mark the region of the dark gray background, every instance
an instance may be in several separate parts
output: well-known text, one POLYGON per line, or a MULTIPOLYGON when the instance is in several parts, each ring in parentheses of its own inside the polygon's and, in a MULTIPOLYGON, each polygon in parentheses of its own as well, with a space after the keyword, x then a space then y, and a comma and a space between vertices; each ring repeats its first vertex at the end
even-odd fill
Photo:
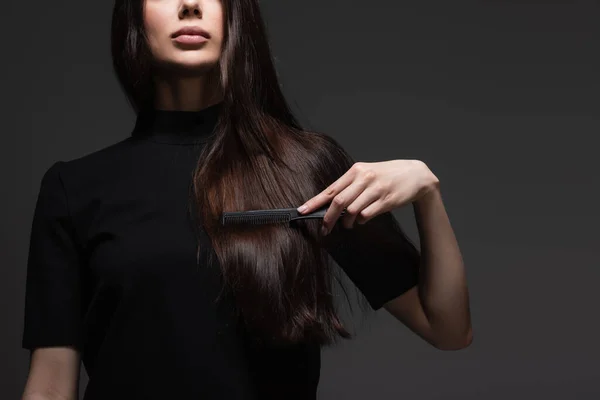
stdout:
MULTIPOLYGON (((304 124, 335 136, 356 159, 368 162, 411 157, 423 160, 440 179, 445 204, 458 239, 468 271, 475 338, 471 348, 457 352, 443 352, 430 347, 382 310, 362 326, 357 339, 324 353, 320 399, 528 399, 532 398, 599 399, 600 355, 598 312, 600 275, 598 194, 600 106, 598 23, 600 7, 596 1, 546 2, 492 1, 483 2, 370 0, 366 1, 262 1, 277 64, 286 95, 304 124)), ((2 311, 0 390, 3 399, 19 398, 26 379, 28 352, 20 348, 27 252, 31 220, 41 175, 55 160, 77 158, 128 136, 134 119, 112 74, 109 47, 111 1, 78 2, 70 0, 57 2, 8 2, 3 10, 2 203, 0 306, 2 311)), ((418 239, 411 206, 396 213, 412 238, 418 239)))

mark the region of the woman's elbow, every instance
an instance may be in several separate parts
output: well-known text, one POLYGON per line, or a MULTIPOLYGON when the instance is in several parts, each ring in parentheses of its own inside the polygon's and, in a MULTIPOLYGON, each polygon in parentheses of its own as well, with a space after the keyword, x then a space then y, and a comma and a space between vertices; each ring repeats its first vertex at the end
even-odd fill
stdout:
POLYGON ((469 328, 466 334, 454 337, 451 337, 447 335, 441 339, 431 343, 434 347, 440 350, 447 351, 455 351, 464 349, 468 347, 472 344, 473 340, 473 332, 472 328, 469 328))

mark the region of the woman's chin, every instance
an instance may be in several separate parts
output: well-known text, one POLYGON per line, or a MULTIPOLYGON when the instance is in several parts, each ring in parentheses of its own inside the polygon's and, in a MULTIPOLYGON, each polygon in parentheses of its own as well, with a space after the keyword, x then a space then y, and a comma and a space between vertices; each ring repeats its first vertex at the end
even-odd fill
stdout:
POLYGON ((211 70, 218 65, 218 60, 207 60, 206 57, 182 57, 177 59, 166 61, 167 69, 185 75, 196 75, 205 73, 211 70))

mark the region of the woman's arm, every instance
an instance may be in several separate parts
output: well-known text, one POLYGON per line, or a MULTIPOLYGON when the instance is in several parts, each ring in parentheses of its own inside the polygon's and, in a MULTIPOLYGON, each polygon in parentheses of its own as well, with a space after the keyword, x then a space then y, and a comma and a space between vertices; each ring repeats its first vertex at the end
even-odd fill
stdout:
POLYGON ((22 400, 74 400, 78 399, 80 364, 80 356, 78 351, 71 347, 46 347, 33 350, 31 357, 29 373, 23 395, 22 400))
POLYGON ((78 349, 82 348, 82 324, 83 291, 81 274, 82 270, 79 240, 76 234, 75 223, 71 213, 75 204, 68 200, 65 177, 69 163, 57 160, 43 175, 35 207, 31 230, 27 267, 22 347, 30 350, 30 364, 28 378, 24 389, 23 400, 66 400, 77 399, 80 358, 78 349))
MULTIPOLYGON (((415 160, 404 160, 400 159, 373 163, 356 162, 323 191, 307 201, 298 211, 305 214, 329 203, 328 210, 323 218, 324 235, 328 233, 337 225, 337 219, 345 228, 352 229, 356 224, 364 224, 380 215, 410 203, 414 206, 421 244, 421 258, 414 287, 405 291, 400 290, 407 285, 407 281, 398 281, 397 288, 401 295, 385 303, 384 307, 395 317, 435 347, 447 350, 462 349, 472 342, 472 333, 465 271, 459 248, 441 197, 439 180, 423 161, 415 160), (344 208, 347 214, 339 217, 344 208)), ((400 256, 405 252, 410 257, 405 241, 396 234, 384 245, 389 247, 394 240, 398 242, 397 254, 391 254, 389 262, 398 262, 396 275, 405 280, 412 269, 412 259, 400 256)), ((351 159, 347 156, 333 163, 333 167, 348 164, 351 159)), ((385 285, 389 287, 388 276, 375 277, 370 282, 385 281, 385 285)), ((345 154, 342 149, 332 155, 345 154)), ((365 261, 364 269, 370 267, 365 261)), ((364 238, 369 242, 376 239, 364 238)), ((346 260, 350 265, 355 261, 346 260)))
POLYGON ((386 304, 384 308, 413 331, 438 348, 446 350, 457 350, 468 346, 472 341, 472 332, 465 270, 460 250, 443 203, 438 184, 434 189, 413 203, 420 239, 422 259, 418 286, 386 304))

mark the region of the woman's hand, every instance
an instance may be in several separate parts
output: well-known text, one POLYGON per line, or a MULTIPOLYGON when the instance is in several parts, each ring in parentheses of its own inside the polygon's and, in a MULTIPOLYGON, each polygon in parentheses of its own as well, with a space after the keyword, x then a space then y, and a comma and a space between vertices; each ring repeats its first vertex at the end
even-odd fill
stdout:
POLYGON ((297 210, 302 214, 310 212, 330 203, 329 209, 324 217, 322 231, 324 235, 330 232, 340 216, 341 212, 345 209, 346 213, 341 219, 344 228, 351 229, 355 222, 363 224, 378 215, 417 200, 424 196, 439 185, 439 181, 423 161, 415 160, 391 160, 387 161, 370 163, 364 162, 357 162, 343 175, 323 191, 307 201, 297 210))

